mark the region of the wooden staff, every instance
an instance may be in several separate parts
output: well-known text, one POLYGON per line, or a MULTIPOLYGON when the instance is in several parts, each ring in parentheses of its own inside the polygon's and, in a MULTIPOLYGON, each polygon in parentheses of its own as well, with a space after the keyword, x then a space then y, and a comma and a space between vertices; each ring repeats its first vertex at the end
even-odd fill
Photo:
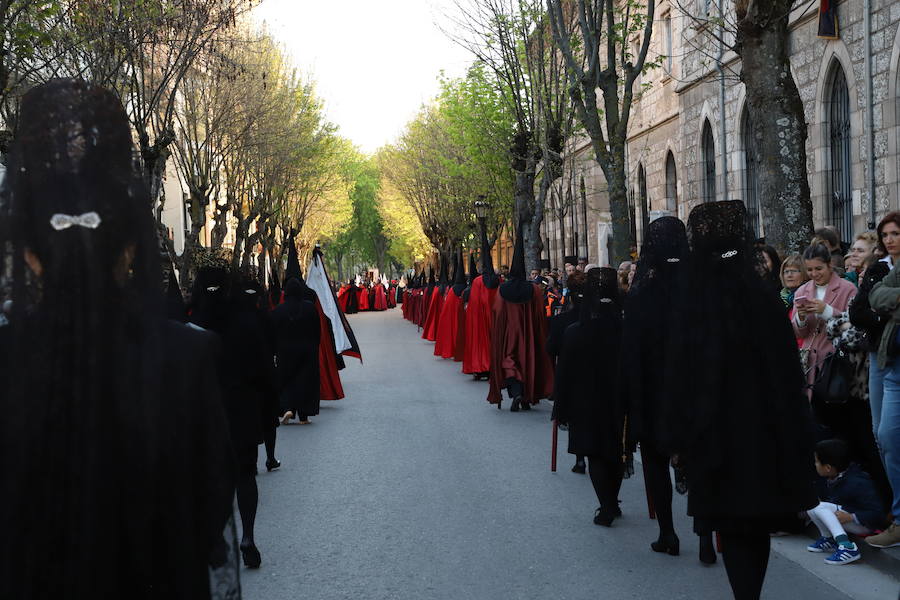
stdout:
POLYGON ((551 461, 551 472, 556 472, 557 468, 557 457, 558 423, 555 419, 552 422, 552 438, 551 461))

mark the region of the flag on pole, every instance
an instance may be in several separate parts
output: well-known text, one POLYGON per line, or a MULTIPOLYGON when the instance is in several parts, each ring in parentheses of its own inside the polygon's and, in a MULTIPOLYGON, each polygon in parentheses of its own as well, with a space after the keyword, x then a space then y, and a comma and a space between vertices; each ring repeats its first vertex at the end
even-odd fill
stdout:
POLYGON ((818 28, 818 37, 826 39, 838 39, 839 35, 838 22, 836 6, 836 0, 820 0, 818 28))

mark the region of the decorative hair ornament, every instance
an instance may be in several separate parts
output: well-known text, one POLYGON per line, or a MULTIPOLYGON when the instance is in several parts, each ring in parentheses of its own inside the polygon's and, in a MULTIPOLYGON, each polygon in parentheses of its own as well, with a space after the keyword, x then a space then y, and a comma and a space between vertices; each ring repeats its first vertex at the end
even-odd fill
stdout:
POLYGON ((95 212, 90 212, 80 215, 69 215, 58 213, 53 215, 50 220, 50 225, 57 231, 61 231, 69 228, 73 226, 78 226, 90 229, 97 229, 102 222, 100 216, 95 212))
POLYGON ((214 292, 218 290, 219 290, 219 286, 211 286, 206 288, 208 292, 214 292))
POLYGON ((738 255, 738 251, 733 249, 726 252, 721 255, 721 258, 726 259, 732 258, 738 255))
POLYGON ((681 259, 676 257, 674 257, 666 259, 666 262, 671 263, 678 263, 682 260, 681 259))
POLYGON ((610 298, 601 298, 600 301, 602 303, 611 303, 614 301, 610 298))

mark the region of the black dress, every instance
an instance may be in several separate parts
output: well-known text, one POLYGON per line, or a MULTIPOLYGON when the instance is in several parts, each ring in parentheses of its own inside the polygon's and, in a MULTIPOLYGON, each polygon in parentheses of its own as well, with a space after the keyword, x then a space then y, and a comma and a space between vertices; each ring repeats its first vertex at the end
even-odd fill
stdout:
MULTIPOLYGON (((232 515, 235 475, 228 425, 222 404, 215 360, 216 336, 172 321, 159 321, 157 380, 164 383, 164 393, 144 397, 140 410, 110 406, 107 415, 119 447, 106 446, 103 450, 107 467, 99 473, 85 467, 84 449, 106 434, 93 435, 91 440, 71 439, 65 442, 48 434, 59 420, 44 403, 5 425, 18 428, 27 448, 5 447, 19 464, 9 464, 0 477, 6 496, 2 517, 5 535, 0 548, 1 561, 0 598, 70 598, 201 599, 210 597, 209 564, 224 565, 229 538, 222 538, 232 515), (66 480, 66 474, 76 472, 79 477, 66 480), (67 493, 62 493, 64 481, 68 481, 67 493), (30 477, 30 472, 42 474, 40 478, 30 477)), ((237 590, 236 562, 213 576, 217 585, 237 590)), ((142 352, 141 343, 118 349, 123 355, 142 352)), ((0 335, 0 363, 7 362, 8 352, 0 335)))
POLYGON ((282 412, 292 411, 296 416, 311 416, 319 414, 320 389, 318 356, 320 337, 320 325, 318 312, 312 302, 296 297, 287 297, 284 304, 276 308, 271 314, 272 324, 276 333, 276 346, 277 368, 282 412))
POLYGON ((617 380, 621 334, 621 320, 617 306, 611 303, 611 310, 600 317, 584 322, 577 322, 566 328, 556 370, 555 407, 559 420, 569 426, 569 452, 578 455, 601 458, 608 462, 621 461, 621 411, 618 400, 617 380))

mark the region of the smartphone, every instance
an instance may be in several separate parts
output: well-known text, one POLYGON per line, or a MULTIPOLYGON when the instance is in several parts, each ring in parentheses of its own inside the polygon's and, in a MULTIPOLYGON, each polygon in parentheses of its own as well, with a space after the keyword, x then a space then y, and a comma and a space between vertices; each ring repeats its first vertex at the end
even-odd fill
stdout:
POLYGON ((801 296, 799 297, 795 297, 794 302, 795 306, 801 307, 805 306, 808 302, 808 301, 807 297, 801 296))

